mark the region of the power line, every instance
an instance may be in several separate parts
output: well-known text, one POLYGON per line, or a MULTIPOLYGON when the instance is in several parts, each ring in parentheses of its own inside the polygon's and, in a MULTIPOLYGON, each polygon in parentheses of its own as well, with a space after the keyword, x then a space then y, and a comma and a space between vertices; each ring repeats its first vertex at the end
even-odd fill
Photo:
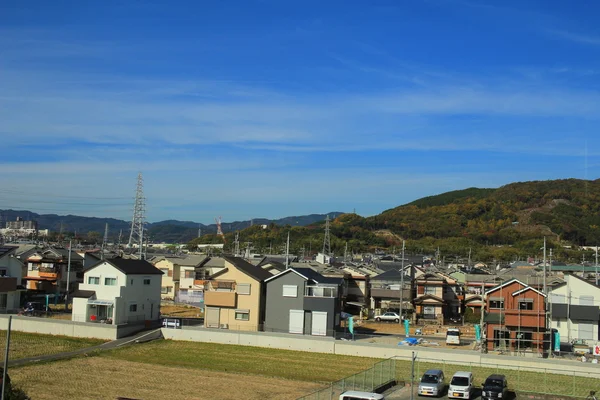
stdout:
POLYGON ((27 195, 34 196, 39 196, 61 198, 84 199, 110 200, 120 200, 131 199, 131 197, 109 197, 87 196, 80 196, 58 195, 44 193, 26 192, 16 190, 6 189, 0 189, 0 193, 17 194, 27 195))

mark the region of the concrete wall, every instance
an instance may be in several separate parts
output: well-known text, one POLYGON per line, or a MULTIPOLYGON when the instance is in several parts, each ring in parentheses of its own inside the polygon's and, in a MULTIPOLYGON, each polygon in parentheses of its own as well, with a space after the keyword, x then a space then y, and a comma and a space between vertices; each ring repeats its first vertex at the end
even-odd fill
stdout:
POLYGON ((289 328, 289 319, 290 310, 304 310, 304 301, 305 279, 293 272, 288 272, 266 283, 265 331, 272 330, 276 332, 288 332, 289 328), (283 297, 283 285, 292 285, 297 286, 297 297, 283 297))
MULTIPOLYGON (((117 326, 108 324, 88 323, 49 319, 45 318, 27 317, 13 316, 11 326, 11 331, 56 335, 85 338, 92 338, 108 340, 113 340, 127 336, 142 331, 145 327, 144 322, 117 326)), ((0 315, 0 330, 7 330, 9 315, 0 315)))
POLYGON ((521 369, 542 372, 547 369, 549 373, 586 376, 600 378, 600 370, 597 365, 581 363, 519 357, 499 356, 469 351, 458 351, 449 349, 414 347, 404 347, 375 344, 339 341, 332 338, 299 336, 288 334, 283 334, 260 332, 240 332, 224 330, 199 328, 200 329, 162 329, 162 333, 165 339, 180 341, 192 341, 239 345, 345 355, 379 358, 384 358, 398 357, 402 359, 410 360, 413 351, 417 351, 418 359, 437 363, 441 366, 445 363, 449 364, 494 367, 502 369, 521 369))

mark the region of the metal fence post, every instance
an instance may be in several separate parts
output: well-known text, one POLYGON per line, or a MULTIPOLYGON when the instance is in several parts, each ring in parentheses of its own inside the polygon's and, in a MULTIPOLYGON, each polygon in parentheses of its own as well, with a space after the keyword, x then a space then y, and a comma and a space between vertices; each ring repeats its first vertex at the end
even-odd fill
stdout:
POLYGON ((8 363, 9 358, 10 340, 11 331, 12 315, 9 317, 7 329, 6 342, 5 356, 3 369, 1 391, 1 400, 5 399, 6 384, 8 363))
POLYGON ((544 394, 546 394, 550 392, 548 388, 547 379, 548 375, 548 371, 545 367, 544 370, 544 394))
POLYGON ((330 389, 329 394, 330 392, 329 400, 333 400, 333 383, 334 382, 330 383, 330 389))

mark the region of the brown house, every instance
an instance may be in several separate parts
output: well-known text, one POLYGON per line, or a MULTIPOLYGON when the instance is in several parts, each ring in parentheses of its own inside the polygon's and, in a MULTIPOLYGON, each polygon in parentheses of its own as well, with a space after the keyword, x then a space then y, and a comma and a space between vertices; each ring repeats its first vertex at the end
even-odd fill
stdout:
POLYGON ((513 352, 531 351, 536 352, 542 352, 544 336, 546 329, 546 296, 541 292, 527 285, 516 279, 511 279, 491 289, 486 292, 485 307, 486 314, 484 320, 486 324, 485 328, 487 348, 489 350, 501 350, 513 352))

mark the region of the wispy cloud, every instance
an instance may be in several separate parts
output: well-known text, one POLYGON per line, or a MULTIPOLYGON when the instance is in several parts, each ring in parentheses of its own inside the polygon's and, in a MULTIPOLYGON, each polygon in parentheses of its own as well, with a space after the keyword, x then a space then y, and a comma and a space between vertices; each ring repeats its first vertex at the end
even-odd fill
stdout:
POLYGON ((563 39, 582 44, 597 46, 600 46, 600 36, 578 33, 568 31, 564 30, 548 30, 547 32, 552 35, 563 39))

